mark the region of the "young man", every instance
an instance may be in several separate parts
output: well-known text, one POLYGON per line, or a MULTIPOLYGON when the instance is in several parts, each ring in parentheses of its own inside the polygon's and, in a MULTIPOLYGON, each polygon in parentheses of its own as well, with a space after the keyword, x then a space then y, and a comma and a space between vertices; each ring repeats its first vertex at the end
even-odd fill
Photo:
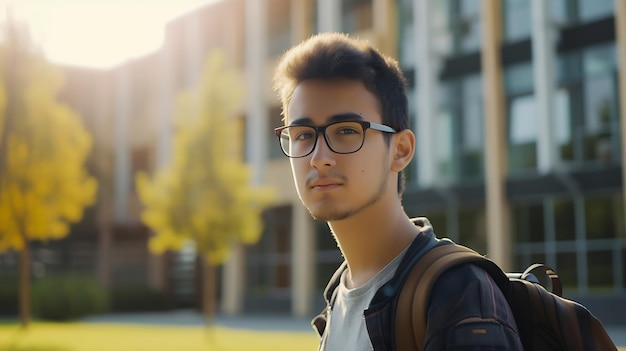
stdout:
MULTIPOLYGON (((426 218, 410 219, 404 211, 401 201, 403 186, 403 170, 413 158, 415 150, 415 136, 409 128, 408 109, 404 78, 395 61, 380 54, 366 42, 335 33, 326 33, 314 36, 285 53, 276 69, 275 86, 281 98, 285 125, 276 129, 283 152, 290 158, 293 175, 300 199, 315 219, 327 222, 345 259, 326 289, 325 296, 333 307, 312 321, 321 336, 320 350, 390 350, 394 349, 393 316, 397 292, 388 288, 398 267, 420 250, 437 240, 426 218)), ((424 350, 514 350, 521 349, 514 318, 500 290, 486 272, 473 265, 463 265, 446 272, 436 281, 427 310, 427 331, 424 350), (461 330, 479 330, 490 336, 479 341, 472 338, 458 337, 461 330)))

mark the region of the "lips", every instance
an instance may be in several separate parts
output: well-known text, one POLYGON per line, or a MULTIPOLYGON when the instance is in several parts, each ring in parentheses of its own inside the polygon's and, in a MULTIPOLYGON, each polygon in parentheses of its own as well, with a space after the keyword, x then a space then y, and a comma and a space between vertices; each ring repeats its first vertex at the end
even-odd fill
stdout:
POLYGON ((343 183, 337 180, 325 179, 319 179, 309 183, 309 187, 314 190, 328 190, 333 189, 342 185, 343 183))

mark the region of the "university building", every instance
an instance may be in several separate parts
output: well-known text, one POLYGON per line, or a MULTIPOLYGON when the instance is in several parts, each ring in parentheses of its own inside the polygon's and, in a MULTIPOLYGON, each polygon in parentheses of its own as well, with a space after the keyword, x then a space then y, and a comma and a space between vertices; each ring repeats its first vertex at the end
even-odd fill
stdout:
POLYGON ((192 246, 185 252, 156 257, 148 253, 145 242, 151 233, 139 221, 140 206, 134 188, 134 171, 152 171, 168 163, 176 94, 197 84, 204 61, 213 48, 224 50, 232 67, 242 72, 246 91, 239 115, 245 121, 246 159, 255 169, 253 183, 275 186, 279 198, 264 213, 265 229, 258 245, 237 248, 232 258, 220 271, 221 291, 220 303, 223 313, 280 313, 310 317, 322 307, 322 289, 342 258, 326 224, 313 221, 301 205, 295 191, 288 159, 282 154, 272 129, 281 125, 280 104, 272 86, 273 69, 282 53, 293 45, 317 32, 340 31, 369 40, 384 53, 397 58, 407 77, 412 129, 418 138, 415 159, 409 166, 403 204, 410 216, 428 216, 439 237, 449 237, 490 257, 511 272, 535 262, 544 262, 556 269, 564 284, 564 294, 588 305, 602 320, 617 321, 626 308, 625 151, 626 98, 626 2, 605 0, 221 0, 178 17, 167 26, 165 43, 158 52, 105 72, 84 72, 70 67, 66 99, 84 116, 95 135, 98 156, 92 165, 106 185, 91 217, 92 244, 98 253, 90 266, 112 282, 128 279, 127 273, 146 284, 193 300, 198 290, 192 246), (100 81, 86 101, 80 85, 100 81))

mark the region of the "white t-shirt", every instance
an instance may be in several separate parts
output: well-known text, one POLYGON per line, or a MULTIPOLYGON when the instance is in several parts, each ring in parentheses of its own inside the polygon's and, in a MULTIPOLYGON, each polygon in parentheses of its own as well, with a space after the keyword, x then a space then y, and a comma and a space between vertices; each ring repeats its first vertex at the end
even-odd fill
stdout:
POLYGON ((405 248, 400 254, 366 283, 359 287, 352 289, 348 289, 346 285, 347 269, 342 273, 339 285, 335 291, 336 297, 326 328, 327 338, 325 342, 325 351, 348 351, 353 350, 357 351, 370 350, 374 350, 367 331, 364 316, 364 312, 369 306, 370 302, 379 288, 391 279, 398 267, 403 256, 407 249, 405 248))

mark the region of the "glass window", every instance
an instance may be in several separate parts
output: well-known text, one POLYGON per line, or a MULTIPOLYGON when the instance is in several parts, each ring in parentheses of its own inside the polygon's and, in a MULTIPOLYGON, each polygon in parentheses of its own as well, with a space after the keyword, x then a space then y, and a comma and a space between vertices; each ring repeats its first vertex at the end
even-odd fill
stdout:
POLYGON ((558 81, 564 96, 555 96, 555 111, 559 125, 557 132, 571 130, 571 141, 567 142, 563 139, 559 140, 562 159, 582 163, 586 161, 605 163, 618 163, 621 158, 620 151, 618 106, 617 87, 617 57, 614 43, 592 46, 584 50, 560 56, 558 60, 558 81), (569 117, 570 128, 564 128, 568 122, 560 119, 569 117))
POLYGON ((537 118, 536 105, 534 95, 519 96, 510 101, 509 106, 509 129, 508 138, 509 142, 508 159, 508 169, 513 173, 517 171, 527 170, 536 168, 537 158, 536 154, 537 140, 537 118))
POLYGON ((585 199, 586 239, 611 239, 624 237, 623 216, 623 201, 620 193, 611 196, 601 197, 589 197, 585 199))
POLYGON ((459 110, 462 115, 460 130, 461 135, 460 156, 460 176, 463 177, 481 176, 484 172, 483 158, 484 140, 484 125, 483 108, 482 85, 482 78, 478 75, 472 75, 464 79, 462 83, 462 105, 459 110))
POLYGON ((452 180, 454 176, 453 147, 452 113, 448 110, 441 110, 435 120, 435 139, 434 137, 435 154, 437 162, 437 175, 441 177, 444 180, 452 180))
POLYGON ((487 254, 486 226, 485 220, 486 220, 484 208, 478 208, 475 207, 471 208, 466 208, 459 210, 459 216, 458 214, 459 221, 458 225, 459 231, 459 243, 469 247, 480 253, 487 254))
POLYGON ((506 41, 514 41, 530 37, 531 33, 531 1, 525 0, 504 0, 504 36, 506 41))
POLYGON ((437 237, 451 237, 456 233, 449 233, 447 225, 446 214, 444 210, 440 212, 435 212, 424 214, 417 215, 413 217, 425 216, 430 222, 437 237))
POLYGON ((571 104, 569 91, 565 89, 558 89, 554 95, 553 110, 555 118, 555 125, 554 125, 556 141, 560 151, 561 159, 566 160, 572 160, 574 156, 574 146, 572 136, 573 126, 571 116, 571 104))
POLYGON ((554 205, 555 237, 556 241, 572 241, 576 239, 575 216, 575 211, 574 202, 570 199, 555 199, 554 205))
POLYGON ((480 178, 484 172, 484 118, 482 90, 482 79, 479 74, 465 76, 451 81, 442 82, 439 86, 438 100, 439 114, 435 120, 436 140, 435 144, 440 175, 445 176, 446 180, 471 177, 480 178))
POLYGON ((267 142, 268 148, 268 158, 273 159, 286 158, 281 150, 280 145, 274 132, 274 128, 282 126, 284 123, 282 119, 283 117, 281 114, 281 107, 273 107, 269 109, 269 114, 268 119, 269 123, 268 130, 268 138, 267 142))
POLYGON ((614 287, 613 276, 613 261, 612 263, 613 256, 611 250, 605 250, 601 251, 593 251, 587 253, 589 287, 592 292, 609 292, 614 287))
POLYGON ((316 242, 318 250, 338 250, 337 243, 327 224, 324 222, 318 221, 314 221, 314 224, 316 236, 316 242))
POLYGON ((512 206, 512 222, 513 234, 516 239, 516 242, 522 243, 535 242, 541 242, 545 240, 544 229, 544 221, 543 204, 518 204, 512 206))
POLYGON ((582 76, 582 71, 581 67, 582 63, 580 52, 570 52, 559 55, 555 60, 556 60, 555 68, 556 66, 557 68, 556 74, 558 83, 563 85, 571 83, 576 83, 580 81, 582 76))
POLYGON ((317 250, 316 255, 316 288, 322 290, 327 286, 328 281, 332 275, 339 266, 343 260, 340 251, 337 246, 337 244, 328 226, 325 222, 315 221, 313 223, 315 233, 316 247, 317 250))
POLYGON ((288 50, 291 45, 291 25, 290 21, 291 17, 290 10, 290 5, 291 1, 279 0, 270 0, 268 3, 268 8, 267 12, 268 20, 266 21, 268 28, 268 53, 269 57, 277 56, 288 50))
POLYGON ((533 63, 528 62, 520 64, 512 65, 505 68, 504 76, 505 82, 505 90, 508 96, 531 93, 534 89, 534 72, 532 64, 533 63))
POLYGON ((353 33, 371 29, 373 26, 372 0, 342 0, 342 31, 348 33, 353 33))
MULTIPOLYGON (((445 1, 433 1, 429 2, 429 12, 431 35, 431 43, 433 50, 443 57, 451 56, 455 53, 456 49, 454 45, 456 36, 455 32, 453 31, 455 18, 452 11, 451 0, 445 1)), ((412 3, 416 1, 411 0, 412 3)))
POLYGON ((399 9, 398 14, 398 20, 399 24, 398 28, 400 32, 400 44, 398 48, 401 66, 405 68, 414 66, 416 52, 415 48, 416 44, 415 32, 414 31, 415 21, 413 18, 413 6, 415 6, 412 1, 406 0, 401 0, 398 5, 399 9))
POLYGON ((613 121, 617 119, 617 112, 615 108, 615 94, 613 77, 608 76, 586 80, 584 84, 584 125, 585 159, 600 161, 604 163, 608 163, 615 159, 615 151, 612 146, 613 130, 613 121))
MULTIPOLYGON (((545 263, 546 261, 546 255, 543 253, 535 253, 530 255, 530 262, 535 263, 545 263)), ((545 282, 540 279, 542 278, 537 278, 543 283, 541 284, 545 284, 545 282)))
POLYGON ((617 54, 614 42, 608 44, 604 44, 591 47, 584 50, 582 58, 583 62, 584 73, 586 77, 592 77, 600 75, 601 76, 611 74, 617 69, 617 54))
POLYGON ((577 253, 572 252, 567 252, 563 253, 557 253, 557 263, 555 268, 559 276, 564 289, 568 289, 576 290, 578 285, 577 253))
POLYGON ((457 138, 454 133, 454 125, 457 114, 459 103, 458 97, 460 93, 458 81, 451 81, 441 82, 438 86, 438 113, 433 120, 435 135, 433 142, 436 164, 436 172, 437 176, 441 181, 446 182, 453 180, 456 172, 454 150, 457 138))
POLYGON ((511 144, 523 144, 533 142, 535 142, 537 138, 537 115, 535 99, 534 95, 528 95, 516 98, 512 100, 510 109, 511 119, 509 138, 511 144))
POLYGON ((250 291, 253 295, 267 295, 273 290, 287 289, 290 285, 291 257, 291 206, 282 206, 268 209, 263 212, 264 231, 258 243, 246 247, 248 280, 247 278, 247 284, 250 291))
POLYGON ((572 0, 550 0, 550 6, 551 16, 556 24, 560 27, 564 27, 568 25, 572 21, 573 15, 572 15, 574 7, 572 5, 572 0))
POLYGON ((597 20, 604 17, 612 16, 615 10, 615 1, 623 1, 621 0, 579 0, 578 5, 579 15, 579 19, 583 22, 587 22, 597 20))
POLYGON ((621 258, 622 266, 621 264, 622 276, 622 282, 624 285, 625 288, 626 286, 626 249, 625 247, 622 251, 621 249, 621 258))
POLYGON ((454 47, 456 53, 462 53, 473 52, 479 50, 481 43, 480 10, 480 0, 452 0, 449 2, 450 8, 450 19, 449 23, 452 27, 452 32, 454 36, 454 47))

